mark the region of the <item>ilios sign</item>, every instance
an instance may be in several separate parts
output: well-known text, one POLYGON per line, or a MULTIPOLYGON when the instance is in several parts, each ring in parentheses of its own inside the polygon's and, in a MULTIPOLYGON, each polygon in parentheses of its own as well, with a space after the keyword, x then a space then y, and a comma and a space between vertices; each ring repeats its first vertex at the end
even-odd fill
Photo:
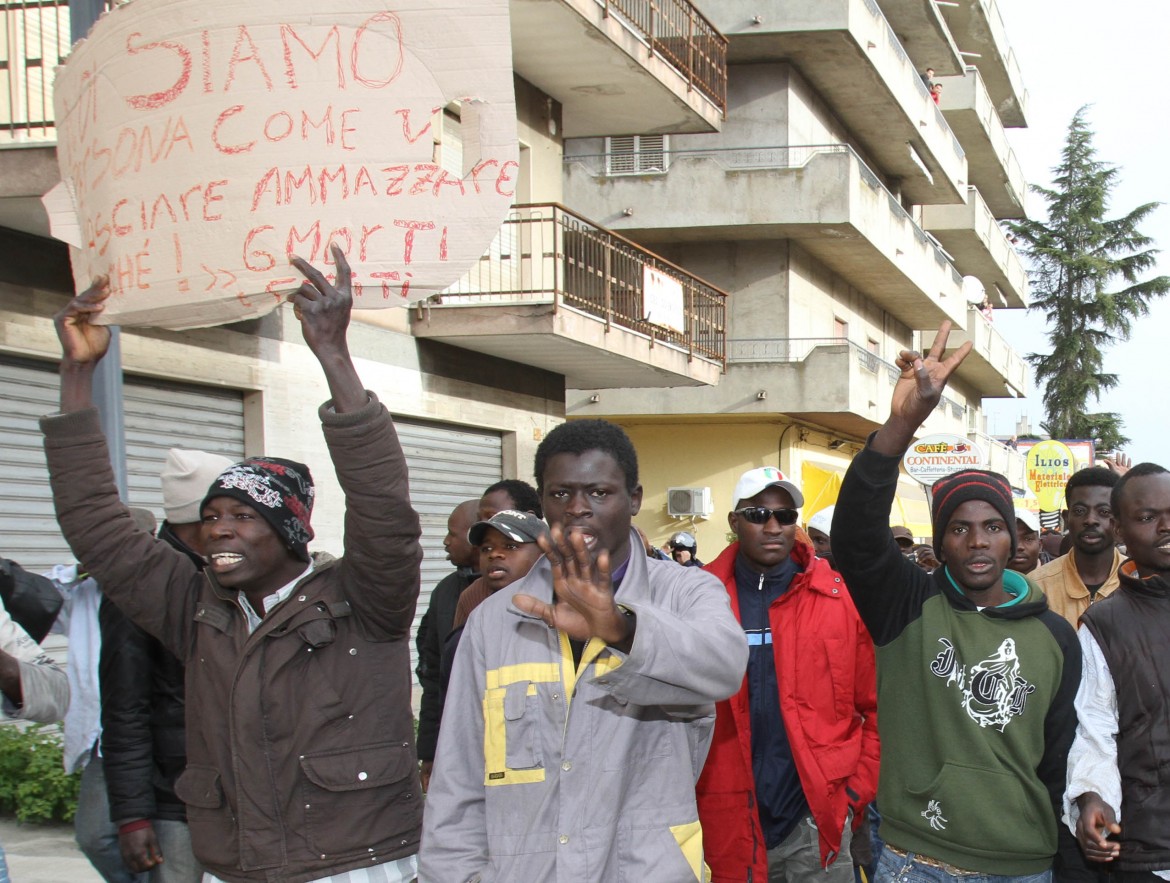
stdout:
POLYGON ((962 436, 947 434, 933 434, 914 442, 903 457, 903 464, 910 475, 928 488, 938 479, 964 469, 978 469, 987 468, 984 453, 977 444, 962 436))
POLYGON ((1065 486, 1077 467, 1074 455, 1069 446, 1058 440, 1045 440, 1032 445, 1027 452, 1026 459, 1027 485, 1034 494, 1041 509, 1047 511, 1059 510, 1063 507, 1065 486))

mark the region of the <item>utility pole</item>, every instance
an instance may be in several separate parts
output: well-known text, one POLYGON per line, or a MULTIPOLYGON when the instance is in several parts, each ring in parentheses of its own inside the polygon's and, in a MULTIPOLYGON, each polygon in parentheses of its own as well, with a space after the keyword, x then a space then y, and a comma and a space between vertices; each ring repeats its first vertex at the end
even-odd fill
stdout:
MULTIPOLYGON (((107 441, 116 483, 122 500, 127 501, 128 495, 123 390, 120 339, 120 328, 111 325, 111 337, 109 350, 96 369, 94 379, 94 400, 99 410, 101 425, 107 441)), ((90 29, 105 9, 105 0, 69 0, 71 42, 75 43, 87 36, 90 29)))

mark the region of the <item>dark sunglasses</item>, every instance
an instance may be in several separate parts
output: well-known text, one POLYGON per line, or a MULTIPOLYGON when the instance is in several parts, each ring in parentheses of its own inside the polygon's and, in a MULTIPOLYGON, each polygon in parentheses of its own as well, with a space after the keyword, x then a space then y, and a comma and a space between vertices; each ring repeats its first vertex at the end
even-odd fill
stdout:
POLYGON ((765 525, 773 516, 780 525, 786 526, 796 524, 799 514, 798 509, 786 508, 773 509, 766 507, 757 506, 735 510, 735 514, 742 517, 750 523, 758 525, 765 525))

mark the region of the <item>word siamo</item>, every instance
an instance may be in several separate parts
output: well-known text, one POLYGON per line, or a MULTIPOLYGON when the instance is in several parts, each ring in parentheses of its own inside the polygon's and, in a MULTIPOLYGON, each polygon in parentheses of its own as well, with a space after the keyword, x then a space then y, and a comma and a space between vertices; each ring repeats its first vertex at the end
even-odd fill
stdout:
MULTIPOLYGON (((392 12, 383 11, 370 16, 352 31, 335 25, 324 31, 323 39, 315 46, 306 41, 304 25, 279 24, 279 41, 261 40, 259 45, 246 24, 235 27, 229 60, 217 71, 216 56, 224 56, 224 40, 232 31, 201 30, 188 41, 174 39, 147 41, 138 31, 127 36, 125 51, 134 60, 137 71, 162 73, 167 79, 152 91, 125 96, 125 103, 138 110, 157 109, 172 103, 193 86, 197 63, 200 86, 204 93, 232 92, 242 71, 248 71, 249 89, 262 84, 266 92, 274 92, 281 79, 286 87, 295 91, 305 82, 318 81, 326 71, 342 91, 352 86, 376 90, 388 88, 400 75, 404 59, 401 21, 392 12)), ((320 36, 322 27, 308 29, 320 36)))

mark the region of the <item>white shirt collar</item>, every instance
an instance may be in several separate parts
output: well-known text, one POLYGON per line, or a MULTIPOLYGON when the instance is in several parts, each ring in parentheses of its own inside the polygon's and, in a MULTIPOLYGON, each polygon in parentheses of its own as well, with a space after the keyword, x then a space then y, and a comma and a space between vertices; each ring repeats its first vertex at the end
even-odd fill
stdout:
MULTIPOLYGON (((311 560, 305 570, 275 592, 263 598, 263 607, 266 614, 288 598, 297 584, 307 576, 314 569, 314 564, 311 560)), ((253 633, 260 625, 264 617, 256 612, 242 591, 238 597, 247 619, 249 634, 253 633)))

